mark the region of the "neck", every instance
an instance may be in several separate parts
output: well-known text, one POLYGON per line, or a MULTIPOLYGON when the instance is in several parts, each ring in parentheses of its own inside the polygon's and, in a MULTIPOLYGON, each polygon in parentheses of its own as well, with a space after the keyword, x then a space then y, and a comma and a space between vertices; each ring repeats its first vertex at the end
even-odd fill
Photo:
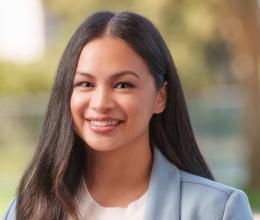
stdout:
POLYGON ((85 177, 88 190, 98 197, 98 195, 107 195, 105 196, 114 195, 119 195, 132 192, 132 195, 139 196, 143 194, 148 188, 151 170, 152 162, 152 154, 149 143, 127 147, 122 147, 118 149, 111 151, 105 151, 101 152, 90 149, 87 150, 87 163, 85 177))

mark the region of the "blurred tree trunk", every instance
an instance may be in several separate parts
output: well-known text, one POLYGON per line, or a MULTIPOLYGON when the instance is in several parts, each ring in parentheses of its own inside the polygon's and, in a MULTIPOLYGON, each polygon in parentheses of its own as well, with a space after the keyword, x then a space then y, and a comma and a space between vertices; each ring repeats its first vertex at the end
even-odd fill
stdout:
POLYGON ((260 40, 260 9, 257 0, 222 0, 220 1, 216 1, 219 7, 220 28, 226 42, 230 49, 232 57, 232 70, 245 92, 245 106, 244 123, 246 132, 246 136, 249 149, 250 183, 250 187, 256 188, 260 188, 260 88, 260 76, 258 68, 259 68, 260 40))

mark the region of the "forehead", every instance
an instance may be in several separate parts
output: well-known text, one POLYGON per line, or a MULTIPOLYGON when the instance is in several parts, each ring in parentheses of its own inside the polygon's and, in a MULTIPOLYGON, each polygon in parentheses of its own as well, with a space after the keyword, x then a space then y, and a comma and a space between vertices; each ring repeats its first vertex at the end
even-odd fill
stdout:
POLYGON ((127 70, 131 71, 136 72, 143 75, 150 74, 148 67, 144 60, 123 40, 119 38, 111 36, 105 36, 100 38, 95 39, 86 44, 81 52, 79 59, 77 68, 77 72, 87 72, 95 74, 99 73, 103 73, 110 74, 118 72, 127 70))

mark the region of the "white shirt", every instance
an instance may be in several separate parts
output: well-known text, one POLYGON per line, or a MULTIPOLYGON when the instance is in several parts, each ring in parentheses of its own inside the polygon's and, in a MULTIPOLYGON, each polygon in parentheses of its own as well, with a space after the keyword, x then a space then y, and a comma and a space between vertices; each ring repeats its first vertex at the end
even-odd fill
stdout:
POLYGON ((97 203, 92 197, 87 188, 85 181, 83 181, 78 195, 77 196, 76 200, 79 207, 80 217, 80 219, 89 220, 139 220, 143 220, 144 216, 144 210, 145 202, 147 195, 147 191, 139 198, 136 200, 128 204, 127 208, 121 207, 105 207, 97 203))

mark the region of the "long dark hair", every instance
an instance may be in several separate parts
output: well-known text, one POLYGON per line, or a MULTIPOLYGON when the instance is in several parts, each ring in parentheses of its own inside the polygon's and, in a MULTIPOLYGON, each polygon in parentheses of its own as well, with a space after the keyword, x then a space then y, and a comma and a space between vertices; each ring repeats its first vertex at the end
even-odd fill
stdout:
POLYGON ((17 200, 17 220, 34 218, 39 219, 63 219, 71 216, 78 220, 77 208, 73 201, 80 184, 86 162, 85 144, 74 131, 70 109, 70 102, 73 86, 73 81, 79 57, 84 46, 95 38, 101 37, 107 33, 124 40, 142 57, 148 66, 155 80, 156 88, 160 89, 165 81, 168 81, 167 94, 167 106, 163 112, 152 116, 149 126, 150 133, 150 143, 155 144, 167 158, 179 168, 194 174, 213 179, 208 167, 201 154, 194 137, 179 77, 169 51, 160 34, 150 21, 139 15, 129 12, 123 12, 115 14, 110 12, 98 12, 87 18, 76 31, 69 42, 64 52, 59 65, 56 78, 53 86, 38 146, 31 162, 20 181, 17 200))

